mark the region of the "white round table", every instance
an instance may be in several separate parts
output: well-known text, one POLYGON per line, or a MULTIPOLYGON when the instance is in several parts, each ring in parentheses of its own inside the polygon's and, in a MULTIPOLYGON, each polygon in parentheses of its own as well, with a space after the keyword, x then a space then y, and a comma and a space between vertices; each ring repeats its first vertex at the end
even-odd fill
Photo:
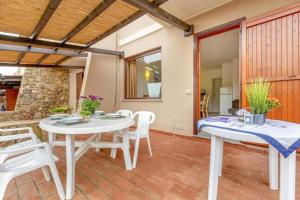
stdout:
MULTIPOLYGON (((224 139, 255 143, 268 144, 266 141, 254 135, 242 133, 237 131, 226 130, 221 128, 209 127, 204 127, 200 130, 211 135, 211 141, 210 164, 209 181, 208 200, 217 200, 218 176, 222 176, 223 147, 224 139)), ((296 152, 293 152, 288 158, 284 158, 280 153, 280 200, 295 200, 296 164, 296 152)), ((278 155, 278 151, 273 147, 269 144, 269 174, 270 188, 274 190, 278 190, 278 164, 279 160, 278 155)))
POLYGON ((66 198, 71 200, 74 194, 75 184, 75 165, 77 160, 79 160, 82 155, 87 152, 89 148, 121 148, 123 151, 126 170, 132 170, 132 164, 129 149, 129 139, 127 133, 130 126, 134 125, 133 119, 129 118, 123 118, 119 119, 91 119, 89 122, 71 125, 66 125, 56 124, 57 120, 44 119, 40 121, 39 127, 43 130, 48 132, 48 137, 51 148, 55 146, 66 146, 66 162, 67 168, 66 191, 66 198), (109 132, 111 133, 116 131, 124 137, 121 143, 105 142, 99 141, 98 134, 105 132, 109 132), (81 135, 83 134, 93 134, 85 141, 74 141, 74 135, 81 135), (56 134, 64 134, 67 141, 56 141, 56 134), (79 148, 75 151, 75 147, 79 148))

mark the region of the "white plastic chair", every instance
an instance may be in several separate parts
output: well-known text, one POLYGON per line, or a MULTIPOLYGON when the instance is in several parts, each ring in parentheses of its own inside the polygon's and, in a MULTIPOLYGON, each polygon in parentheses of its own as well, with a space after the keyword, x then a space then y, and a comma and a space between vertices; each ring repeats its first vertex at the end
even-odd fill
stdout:
POLYGON ((0 151, 0 199, 3 199, 6 188, 8 184, 14 177, 30 172, 39 168, 42 168, 45 177, 47 181, 50 181, 51 179, 48 173, 46 166, 49 166, 53 176, 54 181, 56 185, 60 198, 63 199, 65 198, 64 192, 60 180, 49 145, 45 143, 38 143, 38 140, 35 134, 33 133, 31 128, 19 128, 15 129, 1 130, 2 133, 7 132, 25 130, 29 131, 29 133, 10 135, 0 136, 0 142, 3 142, 28 138, 32 138, 30 140, 12 145, 6 148, 1 148, 0 151))
MULTIPOLYGON (((128 132, 129 136, 129 139, 134 141, 135 143, 135 147, 133 161, 133 168, 137 167, 136 166, 139 148, 139 145, 140 139, 146 138, 147 140, 149 152, 150 156, 152 156, 152 151, 150 142, 149 133, 150 124, 151 124, 154 122, 155 118, 155 114, 151 112, 147 111, 141 111, 134 113, 134 115, 132 117, 133 119, 138 116, 138 118, 137 127, 135 131, 130 131, 128 132)), ((118 136, 120 135, 115 135, 118 136)))
MULTIPOLYGON (((22 147, 31 145, 39 143, 40 141, 34 133, 32 128, 30 127, 23 127, 19 128, 1 129, 0 130, 0 143, 1 141, 1 135, 5 135, 8 136, 8 133, 16 132, 17 131, 21 131, 25 133, 21 134, 16 134, 11 136, 12 138, 16 138, 17 139, 12 139, 10 140, 25 139, 30 139, 25 141, 16 143, 5 148, 4 147, 5 150, 22 147)), ((43 167, 42 170, 46 181, 50 181, 51 179, 51 178, 48 171, 46 167, 43 167)), ((13 154, 7 155, 9 154, 0 154, 0 163, 3 163, 7 158, 15 156, 13 154)), ((0 149, 4 149, 2 148, 0 147, 0 149)), ((8 138, 10 137, 5 137, 8 138)))
MULTIPOLYGON (((117 113, 123 116, 127 117, 132 118, 133 114, 133 111, 129 110, 119 110, 115 113, 117 113)), ((120 134, 116 133, 115 133, 113 137, 113 141, 114 143, 119 142, 120 134)), ((116 157, 117 150, 116 148, 112 148, 111 151, 111 157, 115 159, 116 157)))

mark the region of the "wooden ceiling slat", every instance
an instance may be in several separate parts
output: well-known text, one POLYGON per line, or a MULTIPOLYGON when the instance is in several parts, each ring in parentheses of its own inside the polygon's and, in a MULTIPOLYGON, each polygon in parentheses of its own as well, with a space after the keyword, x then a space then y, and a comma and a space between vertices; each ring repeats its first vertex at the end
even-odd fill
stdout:
POLYGON ((39 36, 39 38, 43 38, 56 40, 60 40, 65 36, 81 21, 103 0, 83 0, 85 1, 77 0, 63 0, 58 7, 55 12, 46 25, 39 36))
POLYGON ((42 15, 48 4, 49 0, 0 0, 0 31, 3 32, 14 33, 30 37, 36 25, 40 19, 42 15))
POLYGON ((16 62, 19 55, 19 52, 9 51, 0 51, 0 62, 14 62, 14 63, 16 62))
POLYGON ((26 53, 24 57, 23 58, 20 63, 23 64, 37 63, 37 61, 45 54, 33 53, 26 53))
POLYGON ((60 55, 51 55, 49 56, 40 63, 43 64, 55 64, 60 60, 66 56, 60 55))
POLYGON ((103 12, 117 0, 102 0, 102 2, 94 9, 75 27, 62 39, 63 44, 79 32, 95 19, 98 16, 103 12))
POLYGON ((45 54, 41 56, 36 62, 36 64, 39 64, 43 62, 44 60, 50 56, 50 54, 45 54))
POLYGON ((70 42, 84 44, 86 44, 98 36, 125 19, 134 14, 138 11, 138 9, 122 1, 118 0, 112 5, 108 8, 81 31, 72 38, 71 38, 70 42))
POLYGON ((71 58, 71 57, 66 56, 66 57, 63 58, 57 61, 56 64, 61 64, 65 62, 67 60, 71 58))
POLYGON ((33 38, 31 39, 37 39, 38 36, 47 23, 50 18, 53 14, 59 5, 61 1, 62 0, 50 0, 50 1, 46 9, 38 23, 35 27, 35 28, 32 33, 31 37, 33 38))
POLYGON ((19 64, 22 60, 24 57, 26 53, 24 52, 20 52, 18 57, 16 61, 17 64, 19 64))

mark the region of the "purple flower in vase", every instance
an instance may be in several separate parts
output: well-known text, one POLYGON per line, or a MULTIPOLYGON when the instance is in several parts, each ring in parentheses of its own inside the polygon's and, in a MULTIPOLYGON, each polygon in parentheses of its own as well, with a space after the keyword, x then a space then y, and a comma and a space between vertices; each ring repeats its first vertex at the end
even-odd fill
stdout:
POLYGON ((93 95, 89 95, 89 98, 94 101, 95 100, 103 100, 103 98, 93 95))

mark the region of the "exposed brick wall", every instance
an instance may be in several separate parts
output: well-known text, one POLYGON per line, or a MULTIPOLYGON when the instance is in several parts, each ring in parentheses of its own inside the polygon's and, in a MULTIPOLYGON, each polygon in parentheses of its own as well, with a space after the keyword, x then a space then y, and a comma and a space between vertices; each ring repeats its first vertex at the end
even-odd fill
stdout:
POLYGON ((48 113, 49 108, 56 106, 67 105, 69 104, 69 71, 66 69, 60 69, 30 68, 26 68, 22 81, 15 109, 15 111, 10 112, 6 112, 0 113, 0 121, 22 120, 33 119, 38 119, 46 117, 48 113))

